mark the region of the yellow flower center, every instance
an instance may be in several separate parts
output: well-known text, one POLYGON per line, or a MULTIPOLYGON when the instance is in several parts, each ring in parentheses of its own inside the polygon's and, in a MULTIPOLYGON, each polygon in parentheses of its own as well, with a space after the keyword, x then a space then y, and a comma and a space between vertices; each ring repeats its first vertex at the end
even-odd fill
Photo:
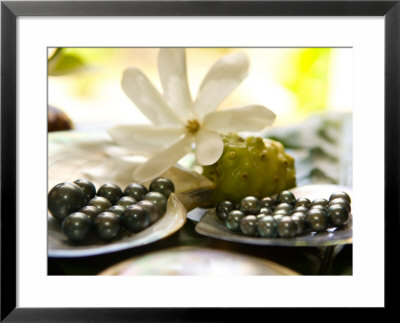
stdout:
POLYGON ((189 133, 194 134, 200 129, 200 125, 198 121, 196 120, 189 120, 186 125, 186 129, 189 133))

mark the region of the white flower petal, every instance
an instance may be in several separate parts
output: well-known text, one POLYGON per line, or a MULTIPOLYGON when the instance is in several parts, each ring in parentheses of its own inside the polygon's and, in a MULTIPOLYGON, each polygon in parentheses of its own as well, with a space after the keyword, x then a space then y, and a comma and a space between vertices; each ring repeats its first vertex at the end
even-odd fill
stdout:
POLYGON ((118 125, 108 129, 108 132, 111 137, 118 145, 126 147, 136 152, 157 152, 169 146, 178 140, 184 133, 183 129, 179 127, 164 127, 149 125, 118 125))
POLYGON ((182 124, 181 120, 171 109, 165 101, 161 94, 157 90, 149 80, 139 69, 133 68, 129 68, 124 71, 121 83, 122 88, 126 94, 135 104, 146 117, 152 121, 155 125, 170 124, 182 124))
POLYGON ((191 151, 191 145, 193 141, 193 136, 185 136, 177 142, 161 152, 154 155, 146 162, 141 165, 134 171, 133 177, 137 182, 142 182, 153 179, 160 175, 176 164, 181 158, 191 151))
POLYGON ((205 77, 201 85, 193 108, 196 113, 201 117, 210 112, 215 110, 218 106, 242 81, 247 76, 249 65, 248 57, 242 53, 237 53, 235 54, 227 55, 218 60, 211 68, 205 77))
POLYGON ((161 82, 164 92, 164 97, 167 102, 182 119, 186 120, 190 118, 192 109, 192 101, 187 78, 186 57, 185 48, 161 48, 158 57, 158 68, 161 82))
POLYGON ((265 107, 258 105, 250 105, 248 106, 215 111, 208 114, 203 118, 203 127, 207 129, 217 131, 221 133, 247 131, 259 131, 272 124, 277 116, 272 111, 265 107))
POLYGON ((83 175, 90 180, 94 180, 105 183, 108 182, 114 182, 120 183, 126 185, 134 180, 131 176, 136 168, 144 162, 139 158, 132 158, 116 156, 110 156, 102 159, 100 163, 92 167, 85 168, 81 171, 83 175))
POLYGON ((196 135, 196 148, 195 152, 196 162, 200 165, 210 165, 215 163, 219 159, 222 154, 224 146, 223 141, 221 137, 217 132, 204 129, 201 129, 196 135))

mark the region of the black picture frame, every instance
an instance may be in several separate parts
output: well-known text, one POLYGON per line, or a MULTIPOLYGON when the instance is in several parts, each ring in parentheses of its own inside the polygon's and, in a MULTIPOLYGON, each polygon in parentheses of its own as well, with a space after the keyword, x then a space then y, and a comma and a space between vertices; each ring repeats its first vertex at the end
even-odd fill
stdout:
MULTIPOLYGON (((89 321, 104 322, 151 321, 155 322, 172 321, 176 322, 201 321, 235 321, 236 311, 241 309, 209 309, 205 310, 177 308, 173 309, 135 308, 82 308, 78 309, 60 308, 17 308, 16 303, 17 297, 16 286, 16 265, 17 168, 16 141, 17 137, 16 58, 17 51, 16 44, 16 21, 19 16, 382 16, 385 20, 385 153, 385 200, 385 284, 398 282, 391 255, 398 255, 397 246, 388 240, 399 235, 399 209, 398 205, 400 172, 399 165, 399 129, 398 125, 400 104, 400 0, 356 1, 334 1, 330 0, 306 1, 272 1, 260 0, 258 1, 29 1, 2 1, 1 6, 1 322, 84 322, 89 321)), ((385 309, 390 309, 394 305, 390 300, 387 285, 385 285, 385 309)))

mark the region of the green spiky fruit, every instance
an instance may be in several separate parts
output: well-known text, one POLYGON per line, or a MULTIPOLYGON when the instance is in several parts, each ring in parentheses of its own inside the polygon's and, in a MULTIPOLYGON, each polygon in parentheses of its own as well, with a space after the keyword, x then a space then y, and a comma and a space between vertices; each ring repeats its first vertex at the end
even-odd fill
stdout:
POLYGON ((260 198, 273 195, 296 186, 296 178, 294 162, 294 158, 285 153, 283 145, 280 142, 259 137, 249 137, 245 139, 235 134, 223 135, 224 145, 223 154, 215 164, 203 167, 203 175, 215 183, 216 186, 211 200, 212 206, 224 200, 229 200, 237 204, 242 199, 247 196, 254 196, 260 198))

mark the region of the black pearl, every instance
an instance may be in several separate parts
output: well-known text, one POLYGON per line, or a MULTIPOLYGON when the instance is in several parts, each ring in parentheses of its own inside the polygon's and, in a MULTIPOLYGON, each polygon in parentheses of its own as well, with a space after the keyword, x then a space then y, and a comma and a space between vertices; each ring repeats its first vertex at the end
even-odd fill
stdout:
POLYGON ((315 206, 317 205, 321 205, 325 207, 326 209, 327 205, 328 207, 329 201, 323 198, 317 198, 319 199, 314 199, 311 204, 310 207, 310 208, 315 206))
POLYGON ((68 182, 64 182, 56 185, 52 188, 48 194, 48 209, 52 216, 60 220, 62 220, 70 214, 77 211, 84 206, 86 202, 84 192, 77 184, 68 182))
POLYGON ((85 206, 78 211, 84 213, 85 213, 88 217, 91 224, 92 224, 97 215, 101 212, 99 209, 94 206, 87 205, 85 206))
POLYGON ((280 214, 286 216, 286 215, 290 215, 292 213, 290 209, 284 208, 280 208, 282 209, 275 209, 273 212, 273 216, 280 214))
POLYGON ((281 211, 283 212, 275 213, 273 214, 273 218, 278 222, 285 216, 289 216, 289 214, 285 213, 284 212, 286 211, 281 211))
POLYGON ((126 207, 137 203, 137 202, 133 197, 127 196, 123 196, 117 201, 116 205, 118 205, 126 207))
POLYGON ((351 204, 351 200, 350 196, 345 192, 341 191, 340 192, 336 192, 332 193, 329 199, 329 201, 331 201, 338 198, 342 198, 346 200, 351 204))
POLYGON ((264 197, 264 198, 260 200, 261 206, 261 208, 266 207, 272 209, 274 209, 276 202, 272 197, 264 197))
POLYGON ((233 210, 227 214, 225 221, 225 224, 228 229, 232 231, 239 231, 240 229, 240 221, 245 215, 242 211, 238 210, 233 210))
POLYGON ((235 205, 230 201, 226 200, 218 203, 216 207, 216 214, 219 219, 223 222, 225 222, 225 217, 226 219, 227 214, 235 208, 235 205))
POLYGON ((298 197, 300 198, 297 198, 295 205, 295 207, 302 206, 306 207, 307 209, 311 205, 311 201, 307 198, 303 197, 298 197))
POLYGON ((277 227, 278 223, 273 217, 269 215, 266 215, 258 219, 256 226, 257 226, 257 230, 260 236, 269 238, 272 237, 276 237, 278 234, 277 227))
POLYGON ((239 226, 240 226, 240 230, 243 234, 248 235, 255 235, 257 232, 257 228, 256 226, 257 220, 256 216, 252 215, 247 215, 240 219, 239 226))
POLYGON ((279 193, 276 198, 277 204, 283 203, 287 203, 291 205, 293 205, 296 203, 296 199, 294 195, 291 191, 286 190, 279 193))
POLYGON ((148 227, 150 224, 150 215, 148 211, 143 207, 137 204, 129 206, 128 206, 125 211, 123 217, 123 223, 126 229, 132 232, 136 233, 141 231, 148 227))
POLYGON ((122 195, 122 191, 120 187, 117 185, 111 183, 108 183, 104 184, 99 188, 97 192, 97 196, 103 197, 107 199, 112 203, 110 204, 115 204, 119 200, 122 195))
POLYGON ((261 204, 259 199, 253 196, 249 196, 244 198, 240 201, 239 207, 240 211, 241 211, 246 215, 258 215, 261 208, 261 204))
POLYGON ((103 197, 99 196, 95 196, 95 197, 91 199, 88 203, 88 205, 97 207, 101 212, 105 211, 107 209, 112 206, 111 202, 107 199, 103 197))
POLYGON ((310 210, 315 209, 319 209, 323 212, 326 212, 326 207, 323 205, 318 204, 314 205, 311 205, 309 209, 310 210))
POLYGON ((69 240, 76 242, 83 240, 87 235, 90 229, 90 222, 89 218, 85 213, 79 212, 74 212, 69 215, 63 220, 61 228, 63 233, 66 235, 69 240))
POLYGON ((150 224, 152 224, 156 222, 160 217, 161 219, 161 214, 159 208, 152 202, 148 200, 144 200, 140 201, 136 204, 146 209, 149 213, 150 220, 150 224))
POLYGON ((176 191, 173 183, 170 179, 162 177, 160 177, 155 179, 150 183, 149 190, 151 191, 158 192, 162 194, 167 198, 169 198, 170 194, 176 191))
POLYGON ((329 206, 334 205, 340 205, 346 208, 349 213, 351 212, 351 206, 347 199, 340 198, 335 198, 329 202, 329 206))
POLYGON ((296 235, 302 235, 305 229, 305 220, 306 214, 301 212, 294 212, 291 217, 296 226, 296 235))
POLYGON ((291 215, 292 217, 294 216, 299 218, 303 220, 304 222, 308 211, 307 212, 297 211, 295 213, 294 211, 291 215))
POLYGON ((159 208, 160 212, 161 216, 162 215, 166 212, 167 206, 167 199, 162 193, 156 192, 149 192, 145 195, 144 199, 152 202, 159 208))
POLYGON ((296 212, 301 212, 306 213, 308 212, 308 208, 304 206, 300 205, 301 206, 297 206, 293 209, 293 213, 296 212))
POLYGON ((267 215, 271 215, 273 214, 273 210, 271 208, 263 207, 262 207, 259 212, 259 214, 267 215))
POLYGON ((307 228, 311 230, 312 231, 321 232, 326 230, 327 228, 327 224, 328 224, 326 212, 320 208, 312 208, 314 209, 310 209, 306 216, 305 221, 307 228))
POLYGON ((121 220, 126 209, 126 207, 121 205, 114 205, 110 207, 106 210, 106 211, 114 213, 118 215, 121 220))
POLYGON ((120 221, 119 232, 121 232, 124 230, 124 226, 122 224, 123 219, 123 215, 124 215, 126 207, 119 205, 114 205, 112 206, 105 211, 110 212, 111 212, 117 215, 120 221))
POLYGON ((99 214, 94 221, 93 226, 94 224, 94 230, 97 236, 102 240, 109 241, 113 239, 117 236, 120 231, 120 226, 121 224, 119 216, 112 212, 106 211, 99 214))
POLYGON ((90 181, 86 179, 78 179, 73 182, 76 184, 83 190, 85 197, 86 203, 96 195, 96 188, 94 184, 90 181))
POLYGON ((293 208, 291 204, 284 202, 281 203, 277 205, 276 206, 274 210, 274 212, 276 212, 282 210, 286 211, 290 214, 293 210, 293 208))
POLYGON ((290 216, 284 216, 278 223, 278 234, 280 237, 287 238, 295 237, 297 228, 296 225, 290 216))
POLYGON ((147 188, 143 185, 135 182, 128 185, 126 187, 123 193, 123 196, 129 196, 133 197, 136 201, 140 201, 144 199, 144 197, 148 192, 147 188))
POLYGON ((331 226, 337 227, 341 227, 346 224, 349 218, 349 213, 347 209, 343 206, 339 204, 335 204, 328 207, 327 212, 328 221, 331 226))

